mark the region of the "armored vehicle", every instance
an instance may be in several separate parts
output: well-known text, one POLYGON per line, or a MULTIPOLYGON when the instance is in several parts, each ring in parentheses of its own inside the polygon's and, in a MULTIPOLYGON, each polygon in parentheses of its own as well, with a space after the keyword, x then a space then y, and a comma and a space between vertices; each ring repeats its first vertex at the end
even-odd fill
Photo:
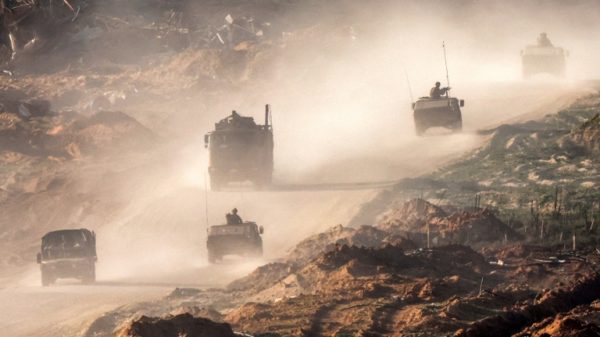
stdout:
POLYGON ((232 224, 211 226, 208 232, 207 246, 208 252, 208 259, 210 263, 214 263, 226 255, 241 255, 255 257, 260 257, 263 253, 263 245, 261 236, 264 231, 262 226, 259 227, 255 222, 244 222, 240 224, 232 224))
POLYGON ((565 74, 566 62, 565 60, 569 53, 562 48, 553 46, 545 33, 543 33, 538 37, 538 41, 536 45, 529 45, 521 52, 522 60, 522 72, 524 78, 528 78, 534 75, 544 73, 553 75, 559 77, 563 77, 565 74))
POLYGON ((420 136, 428 129, 432 127, 443 127, 455 131, 462 131, 462 116, 460 108, 464 106, 464 100, 460 100, 454 97, 443 97, 439 98, 421 97, 412 106, 413 109, 416 134, 420 136))
POLYGON ((69 229, 50 232, 42 237, 41 252, 37 254, 37 261, 40 265, 41 273, 41 281, 43 286, 47 286, 53 283, 60 278, 76 278, 80 279, 85 283, 91 283, 95 282, 95 264, 97 260, 96 247, 96 238, 95 233, 86 229, 69 229))
POLYGON ((209 149, 209 172, 212 190, 219 190, 225 185, 232 182, 244 182, 249 181, 259 188, 271 183, 273 168, 273 130, 270 122, 271 116, 270 107, 266 104, 265 113, 265 125, 256 124, 253 118, 241 116, 235 111, 228 117, 216 123, 214 131, 205 135, 205 147, 209 149))

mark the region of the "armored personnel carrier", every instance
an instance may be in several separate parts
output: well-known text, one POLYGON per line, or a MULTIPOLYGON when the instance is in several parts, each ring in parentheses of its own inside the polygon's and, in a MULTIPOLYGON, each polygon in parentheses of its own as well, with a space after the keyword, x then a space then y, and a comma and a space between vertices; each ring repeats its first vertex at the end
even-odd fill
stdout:
POLYGON ((205 147, 209 149, 209 172, 212 190, 219 190, 224 186, 232 182, 252 182, 256 187, 260 188, 271 183, 273 170, 273 130, 270 122, 271 116, 270 106, 266 104, 265 113, 265 125, 256 124, 252 117, 244 117, 233 111, 231 115, 215 124, 215 130, 205 135, 205 147))
POLYGON ((522 60, 522 73, 524 78, 528 78, 534 75, 543 73, 553 75, 559 77, 564 77, 565 75, 567 51, 562 48, 553 46, 544 32, 538 38, 538 43, 535 45, 529 45, 521 52, 522 60))
POLYGON ((41 282, 43 286, 47 286, 53 283, 60 278, 76 278, 80 279, 85 283, 94 283, 96 278, 95 271, 95 264, 97 260, 96 247, 96 238, 95 233, 86 229, 69 229, 50 232, 42 237, 41 252, 37 254, 37 263, 40 264, 41 276, 41 282))
POLYGON ((209 263, 215 263, 226 255, 239 255, 255 257, 260 257, 263 253, 263 245, 261 235, 265 232, 262 226, 259 227, 255 222, 244 222, 240 224, 231 224, 211 226, 208 232, 207 245, 209 263))
POLYGON ((416 134, 420 136, 430 128, 435 127, 443 127, 458 132, 462 131, 462 118, 461 107, 464 107, 464 100, 460 100, 454 97, 444 97, 438 98, 422 97, 412 104, 416 134))

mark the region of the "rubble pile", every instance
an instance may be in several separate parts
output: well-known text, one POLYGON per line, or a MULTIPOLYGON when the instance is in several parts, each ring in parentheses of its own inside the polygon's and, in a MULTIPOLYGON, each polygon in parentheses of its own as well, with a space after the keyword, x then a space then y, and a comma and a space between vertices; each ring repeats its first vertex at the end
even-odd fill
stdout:
POLYGON ((191 337, 235 337, 237 336, 232 330, 228 323, 216 323, 205 318, 193 317, 189 312, 175 316, 166 318, 151 318, 143 316, 133 321, 119 331, 115 333, 115 337, 178 337, 182 336, 191 337))

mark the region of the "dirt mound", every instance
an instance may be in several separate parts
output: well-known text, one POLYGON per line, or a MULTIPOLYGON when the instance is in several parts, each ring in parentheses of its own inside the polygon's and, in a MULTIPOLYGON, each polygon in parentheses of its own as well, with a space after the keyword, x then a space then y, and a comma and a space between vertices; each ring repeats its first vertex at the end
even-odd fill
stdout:
POLYGON ((230 291, 259 291, 267 288, 278 282, 292 272, 292 266, 286 263, 270 263, 268 264, 257 268, 250 274, 229 284, 226 289, 230 291))
POLYGON ((191 337, 236 337, 229 324, 223 323, 215 323, 208 319, 194 317, 190 314, 182 314, 173 317, 165 318, 152 318, 144 316, 132 322, 115 334, 116 337, 178 337, 182 336, 191 337))
POLYGON ((385 228, 386 227, 396 226, 413 228, 418 227, 433 219, 446 217, 446 213, 442 208, 438 207, 423 199, 417 198, 419 199, 413 199, 404 203, 399 207, 394 209, 383 216, 382 221, 380 221, 380 226, 385 228))
POLYGON ((4 153, 12 153, 45 159, 49 157, 64 159, 79 158, 83 156, 111 153, 115 151, 132 151, 146 149, 155 144, 158 139, 154 133, 126 114, 119 112, 100 111, 89 117, 71 113, 58 113, 50 111, 49 103, 45 101, 33 101, 25 102, 11 101, 5 107, 5 111, 0 114, 0 144, 4 153))
POLYGON ((443 242, 447 240, 451 242, 467 243, 490 242, 495 242, 507 239, 513 240, 522 238, 520 235, 507 225, 496 217, 494 213, 486 209, 480 210, 456 212, 446 217, 432 219, 430 226, 430 231, 441 237, 439 241, 443 242))
POLYGON ((393 244, 407 250, 412 250, 418 248, 415 244, 403 236, 371 226, 362 226, 358 228, 352 228, 339 225, 326 231, 310 237, 302 241, 291 250, 287 257, 287 261, 291 264, 302 266, 314 258, 321 253, 333 250, 337 246, 346 245, 364 247, 380 247, 386 244, 393 244))
POLYGON ((590 305, 580 306, 566 313, 557 315, 546 319, 541 322, 537 323, 513 336, 515 337, 542 337, 546 336, 561 337, 591 337, 600 336, 600 302, 596 301, 590 305))
POLYGON ((368 280, 373 280, 393 278, 393 275, 402 275, 408 278, 423 278, 438 279, 455 275, 461 275, 468 278, 474 278, 490 269, 483 257, 468 247, 456 245, 440 247, 430 250, 418 251, 407 254, 400 246, 388 245, 378 248, 371 248, 342 245, 331 251, 323 253, 302 269, 295 273, 302 282, 305 290, 311 292, 315 291, 336 293, 343 289, 347 291, 354 291, 360 289, 363 293, 368 280))
POLYGON ((550 254, 556 254, 557 251, 560 251, 559 247, 546 246, 531 244, 517 244, 503 247, 498 251, 494 254, 497 258, 502 260, 515 259, 523 259, 531 257, 542 256, 547 256, 550 254))
POLYGON ((380 248, 367 248, 363 247, 342 245, 333 250, 320 255, 314 262, 320 268, 324 270, 333 270, 348 264, 353 261, 366 265, 384 266, 405 267, 417 267, 419 262, 406 256, 403 249, 399 247, 390 245, 380 248))
POLYGON ((520 239, 521 237, 518 233, 496 217, 494 213, 487 209, 477 209, 458 211, 448 214, 442 209, 422 199, 413 199, 384 215, 377 227, 391 232, 405 234, 409 238, 423 246, 428 244, 427 239, 429 235, 429 245, 458 244, 468 244, 484 242, 496 242, 508 239, 520 239))
POLYGON ((121 112, 101 111, 89 117, 81 117, 65 128, 64 133, 65 138, 72 147, 77 147, 80 153, 89 154, 105 153, 114 150, 120 151, 137 150, 147 148, 156 143, 158 139, 154 133, 142 125, 133 118, 121 112))
POLYGON ((469 328, 462 329, 455 334, 456 337, 495 336, 508 336, 517 332, 526 326, 553 316, 559 313, 568 311, 577 306, 591 303, 593 301, 600 298, 600 274, 594 273, 589 275, 570 286, 562 287, 555 290, 544 292, 534 304, 523 306, 506 312, 500 315, 492 316, 472 324, 469 328))

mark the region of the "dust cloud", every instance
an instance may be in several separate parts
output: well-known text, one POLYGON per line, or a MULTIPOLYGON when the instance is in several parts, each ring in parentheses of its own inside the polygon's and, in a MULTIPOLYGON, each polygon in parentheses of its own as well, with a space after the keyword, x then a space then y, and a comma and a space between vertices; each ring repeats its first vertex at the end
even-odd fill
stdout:
MULTIPOLYGON (((88 227, 98 234, 98 279, 101 284, 155 284, 209 286, 221 285, 243 275, 262 263, 279 258, 304 237, 338 224, 347 224, 363 203, 375 197, 376 189, 301 191, 252 191, 244 187, 218 192, 206 191, 207 154, 202 136, 213 128, 213 123, 235 110, 262 123, 264 104, 272 104, 275 139, 275 181, 276 185, 391 181, 428 172, 478 146, 485 138, 475 132, 513 119, 533 117, 557 109, 585 91, 579 81, 600 76, 596 61, 600 56, 600 42, 597 38, 600 5, 594 1, 452 1, 448 2, 432 1, 300 1, 282 11, 276 25, 288 38, 257 53, 246 70, 247 77, 238 82, 223 80, 221 88, 199 87, 197 94, 170 92, 162 101, 143 91, 137 94, 135 104, 123 105, 123 109, 161 136, 161 144, 143 154, 116 158, 94 166, 78 165, 76 187, 64 192, 73 198, 47 202, 57 214, 49 226, 35 230, 23 242, 33 258, 42 234, 64 219, 62 226, 88 227), (236 206, 243 218, 264 225, 265 259, 250 261, 230 258, 222 265, 210 267, 206 261, 206 226, 224 223, 224 214, 236 206), (415 136, 410 103, 426 93, 436 80, 447 83, 442 42, 447 46, 447 58, 452 94, 466 100, 463 116, 465 132, 461 134, 434 133, 420 138, 415 136), (525 82, 520 77, 520 49, 534 41, 540 32, 547 32, 554 44, 570 51, 566 80, 541 77, 525 82), (79 206, 75 194, 83 191, 96 194, 88 206, 93 212, 83 223, 66 211, 79 206)), ((37 282, 38 267, 28 260, 20 282, 30 286, 37 282)), ((156 75, 154 85, 184 77, 185 67, 165 78, 156 75)), ((184 52, 173 51, 168 57, 187 57, 184 52)), ((136 61, 131 61, 132 74, 138 77, 136 61)), ((98 46, 86 45, 92 55, 98 46)))
MULTIPOLYGON (((455 2, 451 4, 381 1, 368 7, 348 2, 327 6, 315 17, 310 7, 288 14, 291 22, 304 29, 290 32, 299 36, 287 41, 284 47, 267 51, 267 62, 257 62, 256 68, 250 70, 256 78, 245 84, 244 89, 223 93, 208 106, 202 100, 191 106, 203 107, 189 120, 191 113, 182 113, 189 128, 171 136, 178 149, 167 159, 171 161, 168 171, 145 179, 143 170, 136 172, 139 190, 116 221, 99 229, 102 261, 98 269, 109 277, 129 277, 154 274, 176 274, 204 267, 206 224, 221 224, 226 212, 236 205, 244 217, 266 226, 265 242, 267 258, 278 257, 304 237, 339 223, 346 223, 362 203, 374 196, 374 191, 270 192, 234 191, 217 193, 204 191, 206 184, 207 151, 203 147, 202 135, 212 129, 212 124, 234 110, 262 122, 264 103, 270 103, 274 108, 275 152, 275 182, 303 184, 393 180, 430 171, 479 144, 483 138, 474 133, 478 128, 494 126, 505 120, 555 105, 579 92, 571 82, 542 78, 527 83, 520 79, 520 49, 534 41, 540 32, 547 31, 554 43, 572 51, 569 61, 569 79, 576 80, 591 74, 584 67, 589 61, 592 28, 598 25, 590 13, 598 6, 588 3, 547 5, 542 8, 533 4, 455 2), (427 92, 435 80, 446 82, 442 41, 446 43, 448 68, 454 95, 467 100, 464 112, 465 134, 449 135, 443 132, 418 139, 414 134, 410 103, 427 92)), ((181 119, 177 111, 170 111, 169 118, 181 119)))

